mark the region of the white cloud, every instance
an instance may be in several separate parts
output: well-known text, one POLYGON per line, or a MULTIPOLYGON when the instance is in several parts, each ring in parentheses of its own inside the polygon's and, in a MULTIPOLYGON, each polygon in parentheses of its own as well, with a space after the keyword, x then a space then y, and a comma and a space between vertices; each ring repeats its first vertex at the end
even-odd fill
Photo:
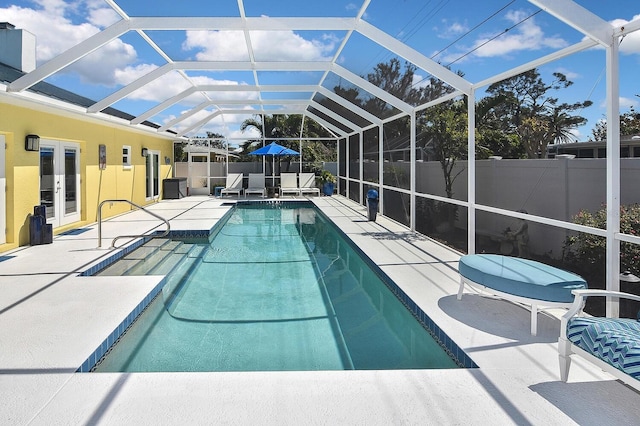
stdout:
POLYGON ((638 101, 636 99, 630 98, 620 97, 619 100, 621 109, 622 108, 627 108, 634 107, 634 108, 638 105, 638 101))
MULTIPOLYGON (((556 36, 545 36, 540 26, 535 23, 535 18, 530 18, 520 24, 514 29, 499 37, 489 42, 474 52, 474 55, 481 57, 492 57, 508 55, 515 52, 523 50, 539 50, 546 47, 558 49, 569 45, 564 39, 556 36)), ((524 11, 514 11, 507 14, 506 18, 514 24, 527 17, 524 11)), ((491 38, 487 37, 476 41, 474 48, 482 45, 491 38)))
MULTIPOLYGON (((201 110, 193 115, 178 123, 174 126, 179 132, 190 127, 201 121, 207 117, 213 114, 213 111, 209 110, 201 110)), ((164 124, 176 118, 175 116, 171 115, 164 120, 164 124)), ((181 115, 189 111, 187 110, 181 112, 181 115)))
MULTIPOLYGON (((176 71, 172 71, 147 84, 129 95, 128 99, 135 99, 158 102, 162 102, 192 87, 191 83, 184 78, 181 74, 176 71)), ((118 84, 124 86, 155 70, 158 66, 147 64, 131 66, 116 70, 115 79, 118 84)), ((232 91, 228 92, 209 92, 210 99, 217 99, 248 100, 257 99, 258 94, 254 91, 232 91)), ((204 76, 194 76, 190 78, 191 82, 199 86, 208 85, 240 85, 243 84, 232 80, 219 80, 204 76)), ((185 105, 194 106, 206 100, 206 99, 199 91, 179 101, 180 105, 185 105)))
POLYGON ((419 89, 430 85, 430 81, 428 77, 420 75, 421 74, 415 73, 414 72, 413 78, 412 85, 415 89, 419 89))
MULTIPOLYGON (((318 39, 308 40, 291 31, 251 31, 250 36, 253 53, 257 61, 298 61, 329 60, 338 40, 335 36, 324 34, 318 39)), ((249 59, 244 33, 237 31, 187 31, 183 49, 188 50, 197 50, 196 57, 199 60, 245 61, 249 59)))
POLYGON ((510 56, 521 51, 534 51, 546 48, 560 49, 567 46, 568 42, 560 37, 555 35, 551 36, 545 35, 541 27, 535 23, 535 17, 524 20, 528 15, 528 12, 522 11, 509 11, 504 18, 512 24, 521 23, 509 31, 494 39, 498 32, 483 35, 476 40, 473 45, 460 48, 458 52, 449 53, 440 60, 445 63, 460 59, 461 55, 470 51, 474 52, 466 58, 475 57, 485 58, 510 56))
MULTIPOLYGON (((128 98, 160 102, 165 100, 185 90, 190 87, 189 83, 177 72, 169 72, 145 85, 132 93, 128 98)), ((124 86, 131 83, 153 71, 158 67, 152 64, 143 64, 135 66, 128 66, 116 70, 114 77, 117 84, 124 86)))
POLYGON ((575 129, 570 129, 569 132, 573 137, 573 138, 576 142, 582 139, 582 135, 581 131, 577 128, 573 128, 575 129))
POLYGON ((113 24, 121 19, 121 18, 116 12, 109 8, 99 7, 99 8, 90 9, 88 18, 89 22, 101 28, 105 28, 113 24))
MULTIPOLYGON (((345 10, 350 11, 348 12, 355 11, 359 11, 362 5, 353 3, 349 3, 345 6, 345 10)), ((367 20, 370 18, 366 10, 365 12, 362 17, 363 17, 363 19, 367 20)))
POLYGON ((566 68, 560 67, 555 70, 555 71, 564 74, 567 78, 569 80, 573 81, 582 77, 582 75, 566 68))
POLYGON ((244 33, 240 31, 186 31, 186 39, 181 47, 185 50, 197 50, 196 59, 204 61, 226 60, 231 61, 244 61, 249 60, 248 49, 247 51, 244 33))
MULTIPOLYGON (((625 36, 620 45, 620 52, 623 54, 640 54, 640 30, 629 34, 625 36)), ((622 19, 617 19, 610 22, 616 27, 620 27, 630 22, 622 19)), ((640 19, 640 14, 634 16, 632 20, 640 19)))
POLYGON ((433 31, 437 33, 438 38, 448 39, 452 39, 459 36, 463 34, 469 30, 467 23, 462 23, 456 22, 450 23, 448 20, 444 19, 442 21, 443 27, 435 27, 433 31))
MULTIPOLYGON (((207 131, 222 134, 226 134, 230 137, 246 138, 246 139, 258 137, 259 133, 254 130, 248 130, 243 133, 239 131, 239 125, 245 120, 252 117, 250 114, 226 114, 218 115, 200 127, 195 129, 190 133, 205 134, 207 131)), ((212 115, 215 113, 215 109, 207 109, 198 112, 182 121, 175 126, 176 130, 181 131, 190 127, 212 115)), ((165 119, 165 123, 175 118, 175 116, 170 116, 165 119)), ((188 109, 180 113, 182 114, 188 112, 188 109)))
POLYGON ((252 44, 256 60, 263 61, 306 61, 329 60, 337 42, 336 38, 325 34, 319 39, 307 40, 291 31, 257 31, 251 33, 252 44))
MULTIPOLYGON (((238 128, 230 129, 228 127, 215 127, 216 130, 205 129, 208 131, 215 131, 218 133, 226 134, 227 137, 231 146, 239 146, 244 140, 257 139, 261 136, 255 128, 250 128, 243 132, 238 128), (226 128, 226 132, 222 131, 226 128)), ((251 116, 242 116, 243 120, 251 116)))
POLYGON ((249 139, 259 138, 260 134, 258 130, 254 128, 251 128, 247 129, 243 132, 239 130, 235 132, 234 132, 229 136, 233 137, 237 137, 241 138, 243 137, 249 139))
MULTIPOLYGON (((14 6, 4 9, 0 9, 0 15, 2 19, 12 23, 18 28, 26 30, 36 35, 36 59, 40 65, 76 45, 100 31, 100 27, 92 23, 75 24, 69 17, 76 13, 76 3, 70 3, 58 0, 41 0, 37 2, 41 9, 33 9, 14 6)), ((114 69, 125 65, 135 60, 137 56, 135 49, 129 44, 117 39, 106 45, 82 59, 62 70, 62 72, 78 72, 82 81, 108 85, 114 85, 114 69)), ((93 1, 84 5, 96 23, 104 24, 108 22, 108 13, 103 12, 103 8, 93 1)))
POLYGON ((78 73, 82 81, 90 83, 101 84, 107 86, 116 86, 116 75, 128 64, 135 61, 137 57, 135 49, 130 45, 119 40, 114 40, 100 49, 88 55, 77 62, 69 66, 68 71, 73 71, 78 73))
POLYGON ((61 15, 63 14, 72 7, 63 0, 36 0, 32 2, 37 4, 46 12, 53 15, 61 15))
MULTIPOLYGON (((101 0, 73 1, 51 0, 37 0, 33 9, 14 6, 0 9, 0 16, 5 20, 36 35, 37 41, 37 63, 41 64, 55 57, 97 33, 103 28, 119 20, 119 16, 101 0)), ((137 52, 132 45, 116 39, 60 71, 60 73, 77 73, 82 82, 114 87, 128 84, 156 68, 154 64, 139 64, 137 52)), ((253 47, 258 60, 328 60, 338 41, 334 35, 321 34, 318 39, 308 40, 291 31, 263 32, 251 32, 253 47)), ((243 32, 188 31, 183 47, 195 51, 197 60, 249 60, 243 32)), ((155 101, 162 101, 189 87, 189 83, 178 73, 172 72, 134 92, 129 98, 155 101)), ((195 84, 234 84, 238 82, 216 80, 206 77, 193 77, 195 84)), ((250 99, 256 97, 254 92, 235 92, 227 95, 233 99, 250 99)), ((184 102, 202 102, 202 95, 195 95, 184 102)))
MULTIPOLYGON (((628 98, 620 96, 619 99, 620 109, 623 110, 632 107, 636 108, 638 105, 638 100, 633 98, 628 98)), ((604 109, 608 106, 607 105, 606 99, 605 99, 600 102, 600 107, 604 109)))
MULTIPOLYGON (((640 54, 640 31, 636 31, 626 35, 622 40, 619 46, 620 53, 628 55, 636 54, 640 54)), ((623 19, 616 19, 609 22, 616 28, 624 26, 630 21, 623 19)), ((602 50, 605 48, 599 44, 593 47, 592 49, 602 50)), ((635 15, 632 20, 640 19, 640 15, 635 15)), ((590 37, 584 36, 582 40, 586 40, 590 37)))

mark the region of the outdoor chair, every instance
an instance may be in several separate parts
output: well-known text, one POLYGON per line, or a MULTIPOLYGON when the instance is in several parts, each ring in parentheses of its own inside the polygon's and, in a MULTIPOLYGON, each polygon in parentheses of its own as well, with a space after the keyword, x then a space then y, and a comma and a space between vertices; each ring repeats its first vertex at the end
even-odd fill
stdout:
POLYGON ((251 173, 250 172, 248 180, 248 187, 244 191, 245 197, 250 194, 259 194, 263 197, 266 197, 265 174, 251 173))
POLYGON ((226 182, 226 186, 221 191, 221 196, 224 196, 226 194, 231 194, 235 193, 238 197, 242 194, 243 188, 243 173, 231 173, 227 175, 226 182))
POLYGON ((300 195, 300 190, 297 184, 297 173, 281 173, 280 178, 281 176, 280 197, 287 193, 292 193, 296 195, 300 195))
POLYGON ((315 195, 320 196, 320 191, 318 187, 316 187, 315 182, 316 177, 314 173, 299 173, 299 185, 300 195, 304 195, 306 193, 317 194, 315 195))
POLYGON ((633 301, 640 302, 640 296, 633 294, 607 290, 591 289, 573 290, 575 298, 572 308, 561 318, 561 326, 558 346, 561 380, 567 383, 572 355, 580 356, 640 392, 640 321, 635 318, 613 318, 598 316, 581 315, 587 297, 609 297, 615 299, 628 299, 633 301))

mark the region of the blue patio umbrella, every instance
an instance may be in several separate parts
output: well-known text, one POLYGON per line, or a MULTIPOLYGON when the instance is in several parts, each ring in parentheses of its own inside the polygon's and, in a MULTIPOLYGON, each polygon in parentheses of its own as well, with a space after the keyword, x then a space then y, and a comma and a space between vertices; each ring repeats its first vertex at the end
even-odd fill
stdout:
POLYGON ((297 151, 287 148, 274 142, 270 143, 270 144, 249 153, 249 155, 253 155, 272 156, 272 185, 275 186, 275 156, 282 156, 291 155, 295 156, 300 155, 297 151))

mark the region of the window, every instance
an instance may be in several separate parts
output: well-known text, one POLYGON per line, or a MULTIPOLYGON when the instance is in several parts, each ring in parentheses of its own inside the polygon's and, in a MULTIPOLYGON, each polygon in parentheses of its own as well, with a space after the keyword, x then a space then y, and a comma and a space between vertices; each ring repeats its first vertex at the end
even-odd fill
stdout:
POLYGON ((122 158, 123 168, 126 169, 130 169, 131 167, 131 146, 123 145, 122 152, 122 158))

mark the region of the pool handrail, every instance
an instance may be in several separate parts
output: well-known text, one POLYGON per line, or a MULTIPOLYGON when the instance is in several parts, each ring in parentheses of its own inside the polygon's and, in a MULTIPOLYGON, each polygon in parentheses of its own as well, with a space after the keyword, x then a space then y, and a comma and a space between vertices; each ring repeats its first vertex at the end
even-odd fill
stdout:
POLYGON ((114 248, 116 240, 123 238, 139 238, 149 236, 153 238, 158 237, 164 237, 168 235, 170 231, 170 225, 169 221, 162 217, 129 200, 125 199, 109 199, 103 201, 99 204, 98 211, 98 247, 102 247, 102 232, 101 228, 102 222, 102 207, 105 203, 109 203, 124 202, 129 204, 163 221, 167 225, 167 229, 161 234, 155 235, 148 234, 128 235, 123 235, 115 237, 112 241, 110 248, 114 248))

